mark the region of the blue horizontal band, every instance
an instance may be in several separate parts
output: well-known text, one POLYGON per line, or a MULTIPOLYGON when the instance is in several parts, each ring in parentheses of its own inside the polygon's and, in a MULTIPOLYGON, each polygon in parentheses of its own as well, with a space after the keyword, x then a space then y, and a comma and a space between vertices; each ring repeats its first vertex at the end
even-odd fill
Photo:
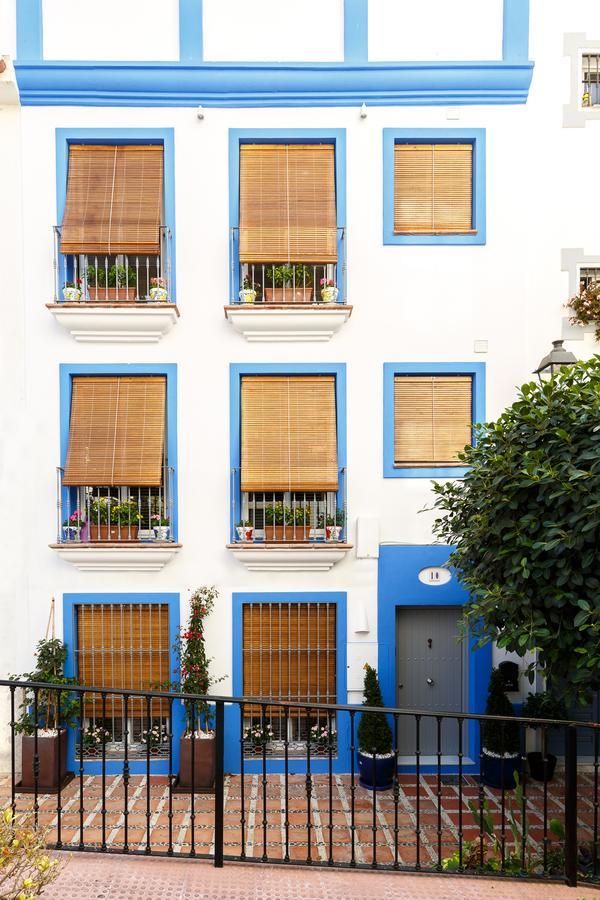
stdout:
POLYGON ((399 105, 514 104, 526 102, 533 69, 533 62, 360 63, 280 64, 213 64, 57 62, 47 61, 18 61, 15 66, 22 105, 156 106, 258 107, 307 106, 399 105))

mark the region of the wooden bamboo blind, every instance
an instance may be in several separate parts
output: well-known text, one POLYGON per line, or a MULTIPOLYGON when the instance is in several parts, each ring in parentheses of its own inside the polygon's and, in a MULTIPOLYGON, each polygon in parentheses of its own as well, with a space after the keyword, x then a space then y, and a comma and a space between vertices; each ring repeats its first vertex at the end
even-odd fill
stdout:
MULTIPOLYGON (((77 628, 77 676, 80 684, 98 687, 139 690, 149 690, 154 685, 168 681, 170 676, 169 604, 83 604, 76 606, 77 628)), ((102 717, 102 699, 100 694, 85 695, 85 714, 102 717)), ((147 709, 146 699, 130 698, 127 705, 128 715, 145 716, 147 709)), ((113 695, 107 695, 106 704, 107 717, 117 714, 122 715, 124 708, 123 700, 113 695)), ((154 698, 151 709, 152 715, 168 714, 168 703, 154 698)))
POLYGON ((394 233, 437 234, 474 233, 472 222, 473 167, 472 162, 473 148, 471 143, 443 144, 412 144, 396 143, 394 150, 394 233))
POLYGON ((61 232, 61 252, 72 254, 158 254, 160 250, 160 232, 163 186, 163 147, 158 145, 71 145, 69 149, 69 165, 66 202, 61 232))
POLYGON ((241 491, 336 491, 338 486, 335 383, 334 376, 243 376, 241 390, 241 491))
POLYGON ((337 259, 337 236, 334 145, 300 144, 242 144, 240 148, 240 186, 239 257, 241 262, 290 263, 334 263, 337 259))
POLYGON ((162 483, 164 455, 166 380, 164 376, 73 376, 69 442, 63 481, 65 485, 88 486, 158 486, 162 483))
POLYGON ((394 384, 394 464, 415 466, 460 465, 456 455, 472 440, 472 377, 459 375, 427 376, 397 375, 394 384))
MULTIPOLYGON (((336 605, 332 603, 252 603, 243 605, 243 696, 289 701, 336 703, 336 605)), ((273 707, 267 711, 272 714, 279 714, 279 709, 273 707)), ((252 707, 253 714, 259 713, 259 707, 252 707)))

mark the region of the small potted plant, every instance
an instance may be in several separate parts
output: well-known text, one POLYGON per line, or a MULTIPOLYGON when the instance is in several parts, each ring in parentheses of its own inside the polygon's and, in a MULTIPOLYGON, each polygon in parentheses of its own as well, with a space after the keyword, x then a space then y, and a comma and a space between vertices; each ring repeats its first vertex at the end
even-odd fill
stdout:
POLYGON ((152 526, 156 540, 162 541, 166 541, 169 539, 170 531, 170 518, 159 513, 150 515, 152 526))
POLYGON ((243 542, 249 542, 253 540, 253 535, 254 529, 250 521, 242 520, 235 525, 238 541, 243 542))
POLYGON ((570 318, 570 322, 575 325, 594 325, 595 329, 595 339, 600 342, 600 281, 592 281, 586 287, 583 282, 580 286, 580 291, 567 302, 566 307, 573 313, 570 318))
POLYGON ((90 724, 83 732, 83 741, 84 755, 90 757, 96 757, 101 755, 102 747, 108 743, 110 739, 110 735, 108 730, 101 726, 95 726, 90 724))
MULTIPOLYGON (((482 747, 481 776, 486 785, 511 791, 515 786, 515 773, 519 776, 521 772, 520 739, 518 722, 492 721, 481 722, 481 741, 482 747)), ((493 669, 490 677, 487 702, 485 710, 485 715, 498 716, 507 719, 514 717, 514 710, 505 693, 503 676, 499 669, 493 669)))
MULTIPOLYGON (((392 733, 385 714, 376 712, 365 712, 361 716, 357 731, 359 747, 358 757, 359 777, 359 785, 372 790, 387 790, 392 788, 396 757, 392 749, 392 733)), ((376 670, 368 664, 365 664, 364 689, 364 707, 384 707, 383 700, 376 670)))
POLYGON ((81 278, 76 281, 69 281, 65 283, 62 292, 64 301, 69 302, 78 302, 81 300, 82 292, 80 285, 81 285, 81 278))
POLYGON ((300 542, 307 539, 310 529, 310 510, 304 505, 300 504, 295 506, 285 505, 279 500, 274 503, 265 506, 265 540, 277 542, 300 542))
MULTIPOLYGON (((555 697, 551 691, 545 691, 534 694, 530 691, 522 709, 522 716, 529 718, 555 719, 564 721, 568 719, 568 712, 564 700, 555 697)), ((557 761, 557 756, 546 751, 545 760, 541 751, 532 751, 527 753, 527 759, 530 776, 535 780, 544 783, 551 781, 553 777, 557 761)), ((535 731, 537 726, 527 726, 535 731)))
POLYGON ((254 303, 258 295, 257 289, 260 285, 255 284, 250 278, 246 277, 243 280, 242 287, 239 292, 239 300, 243 303, 254 303))
POLYGON ((273 739, 273 731, 270 724, 256 724, 248 727, 244 730, 243 739, 245 743, 250 745, 254 754, 262 754, 263 750, 273 739))
MULTIPOLYGON (((65 781, 67 774, 67 728, 75 725, 80 709, 80 702, 77 695, 65 689, 60 696, 60 706, 57 691, 40 688, 37 692, 37 703, 34 689, 25 689, 20 715, 15 723, 15 732, 22 734, 22 776, 21 787, 28 790, 35 789, 34 759, 37 727, 37 738, 38 770, 37 787, 40 792, 56 792, 65 781)), ((67 686, 76 684, 76 679, 64 677, 64 666, 67 656, 67 648, 60 639, 53 638, 39 640, 35 653, 37 664, 35 670, 20 676, 11 676, 11 680, 18 680, 67 686)))
POLYGON ((142 731, 141 736, 141 743, 148 747, 151 755, 158 755, 167 740, 167 733, 165 728, 158 725, 153 725, 150 729, 142 731))
POLYGON ((316 754, 321 755, 328 754, 330 747, 334 749, 336 738, 336 732, 325 724, 317 723, 310 728, 310 742, 316 754))
POLYGON ((344 508, 337 508, 334 516, 328 513, 325 517, 322 513, 319 517, 319 528, 325 528, 325 539, 332 541, 340 541, 345 523, 345 512, 344 508))
POLYGON ((126 267, 120 264, 113 264, 108 271, 105 267, 88 265, 86 272, 86 277, 88 296, 95 300, 106 301, 124 300, 128 298, 135 299, 137 292, 137 282, 135 269, 131 266, 126 267))
POLYGON ((152 277, 150 280, 150 284, 149 297, 152 302, 166 302, 168 298, 166 279, 161 277, 152 277))
POLYGON ((114 499, 103 497, 90 500, 89 533, 89 541, 136 541, 138 536, 139 524, 142 518, 139 512, 137 503, 133 498, 121 503, 114 499))
POLYGON ((311 303, 313 293, 313 277, 312 270, 309 266, 302 264, 286 264, 277 266, 270 266, 266 268, 265 279, 271 283, 270 287, 264 287, 264 294, 266 302, 285 303, 311 303))
POLYGON ((335 302, 337 299, 339 294, 339 290, 335 285, 335 283, 332 279, 320 278, 321 294, 321 298, 324 303, 328 303, 335 302))
POLYGON ((83 514, 80 510, 76 509, 71 515, 64 520, 62 524, 63 538, 64 542, 75 541, 79 541, 81 530, 84 524, 83 514))

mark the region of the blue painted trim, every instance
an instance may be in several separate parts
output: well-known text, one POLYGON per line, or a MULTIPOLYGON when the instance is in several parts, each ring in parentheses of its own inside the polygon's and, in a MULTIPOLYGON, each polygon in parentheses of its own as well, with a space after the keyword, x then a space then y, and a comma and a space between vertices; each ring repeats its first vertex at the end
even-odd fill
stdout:
POLYGON ((16 34, 17 40, 16 55, 17 61, 41 61, 43 57, 43 33, 42 10, 42 0, 16 0, 16 34))
MULTIPOLYGON (((308 374, 335 374, 338 469, 346 468, 347 463, 346 412, 346 363, 271 363, 267 364, 249 363, 230 363, 230 473, 237 470, 237 478, 230 478, 230 488, 232 493, 231 512, 229 535, 232 540, 234 526, 240 519, 241 498, 240 494, 239 473, 241 461, 240 424, 241 402, 241 376, 266 374, 279 375, 308 374)), ((343 486, 340 481, 337 502, 340 507, 343 502, 343 486)))
MULTIPOLYGON (((396 608, 404 606, 412 607, 463 606, 469 602, 469 595, 458 581, 455 574, 447 584, 432 587, 419 581, 418 572, 425 567, 445 565, 453 548, 443 545, 381 545, 378 566, 378 671, 384 704, 392 707, 396 706, 396 608)), ((469 637, 467 687, 468 707, 466 711, 472 713, 484 713, 489 679, 492 666, 492 649, 491 644, 481 648, 475 648, 475 641, 469 637)), ((478 726, 469 724, 468 754, 472 760, 478 761, 478 726)), ((478 763, 472 767, 465 766, 465 771, 478 771, 478 763)))
POLYGON ((396 374, 418 374, 425 375, 448 374, 458 374, 471 375, 473 380, 472 410, 473 414, 473 425, 485 422, 486 376, 485 363, 467 362, 435 363, 384 363, 383 432, 383 478, 454 478, 463 477, 467 471, 467 467, 439 467, 423 468, 406 466, 401 468, 394 466, 394 378, 396 374))
POLYGON ((165 375, 167 380, 167 464, 173 467, 173 520, 171 524, 173 540, 178 541, 178 484, 177 443, 177 365, 168 363, 146 364, 70 364, 64 363, 59 365, 60 393, 60 465, 64 468, 68 447, 72 386, 72 377, 76 375, 165 375))
POLYGON ((366 62, 368 58, 368 0, 344 0, 344 60, 348 63, 366 62))
MULTIPOLYGON (((75 651, 77 643, 77 635, 75 606, 87 604, 130 603, 167 603, 169 607, 169 629, 171 670, 177 668, 178 662, 174 644, 179 629, 180 619, 180 593, 64 593, 63 598, 63 640, 67 648, 67 658, 65 666, 65 674, 69 677, 75 677, 75 651)), ((184 731, 184 711, 181 703, 173 701, 173 772, 177 773, 179 766, 179 737, 184 731)), ((68 729, 68 769, 78 771, 80 766, 75 753, 75 729, 68 729)), ((102 770, 102 763, 98 760, 85 760, 83 766, 85 775, 100 775, 102 770)), ((168 760, 151 759, 152 775, 168 775, 168 760)), ((121 760, 106 760, 106 774, 111 775, 122 774, 123 765, 121 760)), ((130 760, 130 773, 142 775, 146 773, 146 759, 130 760)))
MULTIPOLYGON (((346 129, 299 129, 229 129, 229 212, 230 240, 234 241, 234 263, 233 270, 230 274, 230 297, 237 300, 239 289, 239 232, 230 230, 239 227, 239 148, 242 143, 333 143, 335 151, 336 207, 336 218, 338 230, 346 226, 346 129)), ((344 250, 341 236, 338 231, 337 251, 340 268, 344 250)), ((339 278, 340 293, 343 293, 344 278, 339 278)), ((345 298, 340 297, 339 302, 344 302, 345 298)))
POLYGON ((171 300, 176 303, 176 272, 175 184, 174 141, 174 128, 56 128, 56 193, 57 223, 61 223, 65 207, 70 143, 89 144, 163 144, 164 224, 171 230, 171 300))
POLYGON ((529 0, 504 0, 503 13, 503 61, 508 62, 524 62, 528 60, 529 50, 529 0))
POLYGON ((181 63, 201 63, 203 59, 203 0, 179 0, 179 37, 180 59, 181 63))
POLYGON ((22 105, 173 107, 303 107, 358 106, 364 102, 374 106, 475 105, 520 104, 526 102, 533 71, 533 63, 485 62, 342 63, 266 64, 204 63, 198 66, 168 63, 134 63, 26 61, 15 66, 22 105))
POLYGON ((407 129, 383 128, 383 244, 425 245, 482 245, 486 243, 486 129, 407 129), (394 234, 394 147, 396 143, 432 143, 471 143, 473 147, 473 194, 472 201, 473 219, 472 226, 476 234, 429 235, 425 234, 394 234))
MULTIPOLYGON (((312 602, 335 603, 337 607, 336 624, 336 703, 347 704, 347 596, 345 592, 234 593, 232 595, 232 676, 234 696, 243 696, 243 665, 242 606, 248 603, 289 603, 312 602)), ((225 749, 225 771, 240 772, 240 751, 241 729, 239 708, 235 705, 225 707, 227 739, 225 749)), ((338 754, 333 760, 333 772, 348 772, 350 768, 349 717, 341 712, 338 716, 338 754)), ((328 771, 328 759, 311 757, 311 773, 324 773, 328 771)), ((262 759, 244 761, 244 771, 248 774, 262 772, 262 759)), ((267 759, 267 768, 270 773, 284 773, 284 761, 280 759, 267 759)), ((305 759, 292 758, 290 762, 290 773, 304 773, 306 769, 305 759)))

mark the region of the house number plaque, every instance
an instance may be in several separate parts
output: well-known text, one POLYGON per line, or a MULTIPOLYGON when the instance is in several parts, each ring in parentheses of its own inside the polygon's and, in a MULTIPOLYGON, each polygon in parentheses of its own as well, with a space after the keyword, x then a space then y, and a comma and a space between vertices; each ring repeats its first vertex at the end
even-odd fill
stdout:
POLYGON ((433 586, 437 586, 445 584, 451 580, 451 572, 446 567, 425 567, 418 574, 419 580, 424 584, 433 586))

